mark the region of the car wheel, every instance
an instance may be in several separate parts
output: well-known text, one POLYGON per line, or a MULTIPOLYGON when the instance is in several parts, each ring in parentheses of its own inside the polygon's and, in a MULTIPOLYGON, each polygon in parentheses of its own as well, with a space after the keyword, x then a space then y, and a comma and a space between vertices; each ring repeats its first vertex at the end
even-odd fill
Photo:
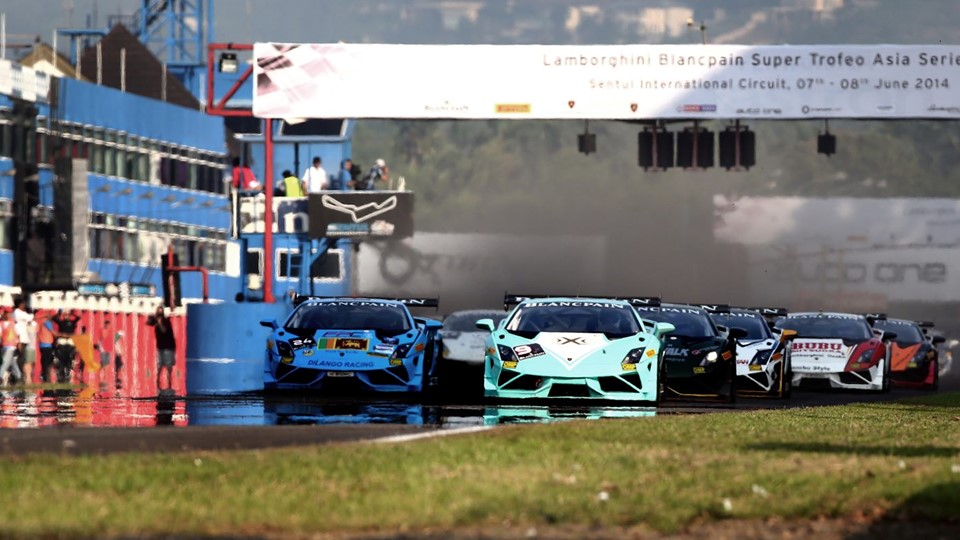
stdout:
POLYGON ((667 375, 666 364, 661 358, 659 362, 659 366, 657 380, 657 387, 654 405, 659 406, 662 402, 666 393, 667 383, 667 375))
POLYGON ((792 369, 788 364, 788 363, 785 357, 781 362, 782 363, 781 372, 781 377, 783 377, 781 385, 780 398, 783 399, 787 399, 791 397, 792 393, 792 369))
POLYGON ((733 404, 736 400, 736 357, 734 354, 733 360, 729 362, 728 379, 728 395, 721 395, 721 400, 728 404, 733 404))
POLYGON ((932 383, 929 387, 929 390, 934 391, 939 390, 939 383, 940 375, 939 360, 933 361, 934 378, 932 383))

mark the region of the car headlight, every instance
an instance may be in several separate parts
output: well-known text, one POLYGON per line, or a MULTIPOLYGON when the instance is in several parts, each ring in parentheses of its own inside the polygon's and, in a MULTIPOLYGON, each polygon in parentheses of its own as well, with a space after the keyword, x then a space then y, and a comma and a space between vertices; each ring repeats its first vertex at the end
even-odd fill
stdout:
POLYGON ((451 353, 450 350, 447 345, 444 345, 443 348, 443 355, 446 356, 450 356, 451 353))
POLYGON ((505 345, 498 345, 498 350, 501 361, 505 362, 512 361, 517 361, 516 357, 512 349, 505 345))
POLYGON ((874 355, 874 350, 867 350, 862 353, 859 359, 859 363, 870 363, 874 355))
POLYGON ((407 356, 412 346, 412 343, 408 343, 406 344, 400 345, 396 347, 390 358, 393 359, 403 358, 407 356))
POLYGON ((923 361, 928 359, 932 359, 933 355, 933 351, 925 351, 922 350, 918 350, 914 357, 914 361, 923 361))
POLYGON ((620 364, 636 364, 640 362, 643 358, 645 348, 641 347, 629 351, 620 364))
POLYGON ((715 362, 719 359, 719 354, 715 351, 711 351, 705 356, 705 360, 709 362, 715 362))
POLYGON ((752 359, 751 364, 766 364, 773 349, 767 349, 765 350, 761 350, 756 352, 752 359))

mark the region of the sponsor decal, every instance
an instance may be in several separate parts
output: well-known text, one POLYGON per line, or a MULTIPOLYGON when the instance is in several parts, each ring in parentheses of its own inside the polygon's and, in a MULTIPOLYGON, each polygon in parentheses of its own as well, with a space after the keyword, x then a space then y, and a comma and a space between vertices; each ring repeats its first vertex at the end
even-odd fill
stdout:
POLYGON ((728 360, 732 358, 733 354, 729 351, 724 351, 721 355, 724 360, 728 360))
POLYGON ((464 112, 468 112, 470 109, 469 105, 452 103, 448 100, 444 100, 442 103, 436 104, 430 104, 424 105, 424 111, 428 113, 441 113, 464 112))
POLYGON ((520 345, 513 348, 514 353, 519 360, 523 360, 547 354, 539 344, 534 343, 527 345, 520 345))
POLYGON ((391 196, 381 201, 375 201, 363 204, 350 204, 342 202, 330 195, 322 195, 321 202, 323 206, 334 211, 346 214, 351 217, 352 223, 361 223, 374 217, 385 213, 396 208, 398 201, 396 196, 391 196))
POLYGON ((801 112, 804 114, 811 114, 827 112, 838 112, 842 110, 840 107, 833 107, 813 106, 803 105, 801 108, 801 112))
POLYGON ((589 307, 604 308, 627 309, 630 307, 625 304, 601 302, 575 301, 535 301, 526 303, 524 307, 589 307))
POLYGON ((556 343, 560 345, 584 345, 586 342, 584 338, 579 336, 573 337, 561 336, 557 338, 556 343))
POLYGON ((513 104, 508 103, 504 104, 495 104, 495 112, 499 114, 526 113, 530 113, 532 110, 532 105, 528 103, 517 103, 513 104))
POLYGON ((658 352, 654 349, 648 349, 645 353, 646 356, 648 357, 652 357, 656 355, 657 353, 658 352))
POLYGON ((907 363, 907 368, 916 368, 918 367, 918 363, 914 361, 910 361, 912 362, 907 363))
POLYGON ((315 347, 316 343, 313 338, 307 337, 305 338, 295 338, 290 340, 289 342, 291 346, 294 350, 305 348, 310 348, 315 347))
POLYGON ((684 348, 671 347, 667 347, 665 351, 665 355, 669 357, 681 357, 685 358, 689 356, 689 350, 684 348))
POLYGON ((518 362, 516 361, 504 361, 503 364, 503 368, 510 369, 515 369, 517 366, 518 362))
POLYGON ((355 372, 345 371, 330 371, 326 373, 328 377, 337 378, 349 378, 355 376, 355 372))
POLYGON ((717 112, 717 104, 685 104, 677 107, 677 112, 686 113, 713 112, 717 112))
POLYGON ((312 359, 307 361, 308 366, 332 369, 367 369, 374 368, 376 364, 372 361, 329 360, 321 359, 312 359))
POLYGON ((394 352, 395 348, 393 345, 381 344, 376 344, 370 354, 389 356, 394 352))
POLYGON ((762 371, 763 367, 760 365, 750 365, 749 367, 749 371, 753 372, 762 371))
POLYGON ((621 366, 622 370, 627 371, 636 371, 637 365, 638 364, 628 363, 622 363, 621 366))
POLYGON ((368 346, 369 340, 365 339, 349 338, 321 338, 318 343, 318 350, 352 350, 365 351, 368 346))
POLYGON ((567 102, 568 108, 573 109, 575 106, 576 102, 574 100, 570 100, 567 102))
POLYGON ((793 351, 819 351, 823 352, 842 351, 843 347, 842 343, 816 342, 808 342, 798 341, 793 344, 793 351))
POLYGON ((402 365, 403 361, 401 358, 391 358, 388 363, 392 366, 397 366, 402 365))
POLYGON ((315 350, 313 349, 307 349, 302 352, 303 356, 307 357, 312 356, 315 352, 315 350))
POLYGON ((701 366, 696 366, 692 368, 693 373, 696 374, 703 374, 706 372, 706 368, 701 366))

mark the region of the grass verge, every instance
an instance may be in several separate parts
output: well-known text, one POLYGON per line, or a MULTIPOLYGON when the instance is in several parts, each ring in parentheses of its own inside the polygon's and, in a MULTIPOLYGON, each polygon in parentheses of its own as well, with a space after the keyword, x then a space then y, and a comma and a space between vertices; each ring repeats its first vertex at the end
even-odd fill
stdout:
POLYGON ((548 425, 508 426, 486 433, 398 444, 354 444, 259 451, 113 455, 72 457, 44 454, 0 459, 0 536, 79 535, 85 536, 267 534, 289 535, 323 532, 411 531, 438 528, 557 524, 645 526, 669 533, 701 520, 889 515, 926 520, 956 519, 960 501, 960 392, 909 400, 830 407, 626 420, 579 421, 548 425))

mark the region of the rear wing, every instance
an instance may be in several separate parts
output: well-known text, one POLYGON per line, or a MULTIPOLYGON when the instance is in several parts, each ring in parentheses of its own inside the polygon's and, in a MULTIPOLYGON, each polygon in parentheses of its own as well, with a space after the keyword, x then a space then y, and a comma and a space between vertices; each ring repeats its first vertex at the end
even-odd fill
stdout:
POLYGON ((314 299, 345 300, 343 301, 358 300, 385 301, 392 301, 399 302, 410 308, 431 308, 438 309, 439 305, 439 298, 409 297, 367 297, 345 296, 326 296, 304 295, 296 295, 293 300, 294 307, 307 300, 314 299))
POLYGON ((866 318, 867 322, 872 326, 875 321, 882 320, 886 320, 888 316, 884 313, 863 313, 862 316, 866 318))
POLYGON ((698 307, 711 314, 716 314, 731 313, 731 306, 724 304, 704 304, 696 303, 694 304, 688 304, 693 306, 698 307))
POLYGON ((749 307, 744 309, 758 312, 763 317, 768 319, 773 318, 786 317, 789 313, 786 308, 778 307, 749 307))
POLYGON ((661 303, 660 297, 617 297, 595 296, 569 295, 558 294, 548 295, 521 295, 506 293, 504 296, 504 311, 508 310, 510 306, 515 306, 527 300, 549 298, 563 297, 572 298, 586 298, 605 299, 621 301, 625 301, 634 306, 641 306, 658 307, 661 303))

